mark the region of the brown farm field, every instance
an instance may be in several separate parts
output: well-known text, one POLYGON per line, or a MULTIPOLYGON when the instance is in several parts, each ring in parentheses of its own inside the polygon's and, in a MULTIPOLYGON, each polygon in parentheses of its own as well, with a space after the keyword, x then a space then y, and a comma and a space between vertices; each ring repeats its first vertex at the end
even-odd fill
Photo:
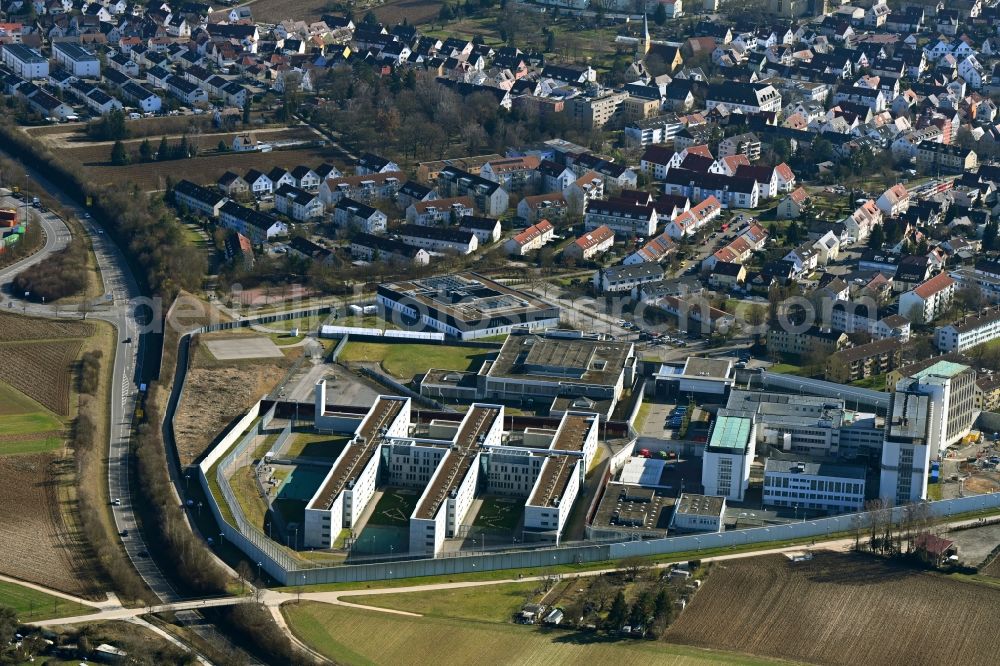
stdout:
POLYGON ((841 553, 819 552, 811 561, 795 563, 780 555, 733 560, 714 565, 706 583, 665 635, 667 641, 701 647, 734 650, 765 656, 824 664, 872 664, 909 666, 939 664, 995 664, 1000 641, 994 625, 1000 611, 1000 591, 991 587, 958 581, 933 573, 905 568, 888 562, 841 553))
POLYGON ((70 397, 70 385, 73 365, 80 352, 83 343, 83 339, 66 339, 32 343, 26 342, 0 344, 0 379, 25 394, 56 414, 66 417, 71 414, 70 397))
POLYGON ((5 507, 0 516, 0 573, 67 592, 87 596, 96 592, 92 585, 96 582, 87 557, 74 543, 75 537, 67 531, 61 517, 59 490, 60 465, 73 464, 71 459, 60 459, 53 454, 0 457, 0 506, 5 507))
POLYGON ((72 369, 85 338, 93 334, 94 329, 92 325, 82 322, 58 321, 0 313, 0 379, 56 414, 64 417, 71 416, 70 394, 72 369))

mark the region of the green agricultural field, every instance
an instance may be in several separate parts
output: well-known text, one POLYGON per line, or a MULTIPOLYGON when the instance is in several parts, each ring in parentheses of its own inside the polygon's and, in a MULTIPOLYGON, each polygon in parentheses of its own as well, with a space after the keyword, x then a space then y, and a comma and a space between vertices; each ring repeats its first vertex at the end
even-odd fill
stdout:
POLYGON ((18 620, 22 622, 42 620, 52 618, 80 615, 96 612, 95 608, 83 605, 24 586, 0 580, 0 605, 11 607, 16 612, 18 620))
POLYGON ((515 529, 523 514, 524 508, 523 502, 519 502, 507 498, 485 497, 474 521, 474 526, 497 530, 508 531, 515 529))
POLYGON ((0 382, 0 455, 7 455, 45 452, 59 449, 63 444, 63 422, 54 414, 18 391, 0 382))
POLYGON ((724 664, 758 665, 778 663, 765 659, 741 654, 699 649, 650 641, 606 639, 598 635, 559 630, 550 630, 504 623, 440 617, 407 617, 311 602, 283 605, 286 621, 298 637, 337 663, 355 664, 448 663, 534 663, 550 665, 589 663, 655 663, 662 666, 704 666, 724 664))
POLYGON ((394 377, 408 381, 417 375, 434 368, 463 371, 477 369, 489 354, 489 350, 436 344, 403 344, 356 342, 347 342, 338 360, 345 362, 358 362, 379 363, 384 370, 394 377))

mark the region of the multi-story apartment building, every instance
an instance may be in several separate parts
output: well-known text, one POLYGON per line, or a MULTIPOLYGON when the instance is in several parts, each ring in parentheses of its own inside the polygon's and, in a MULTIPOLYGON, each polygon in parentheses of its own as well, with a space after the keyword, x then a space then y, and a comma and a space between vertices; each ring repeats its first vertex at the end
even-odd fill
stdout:
POLYGON ((970 315, 957 322, 944 326, 940 326, 935 329, 935 342, 938 349, 943 352, 963 352, 978 345, 1000 338, 1000 309, 991 308, 974 315, 970 315))
POLYGON ((590 231, 606 225, 617 234, 627 238, 638 237, 648 238, 653 234, 656 228, 658 219, 654 206, 633 204, 626 202, 597 200, 588 202, 585 217, 585 228, 590 231))
POLYGON ((902 294, 899 299, 899 313, 911 321, 924 324, 929 323, 941 315, 950 307, 955 291, 955 281, 948 273, 942 272, 927 280, 913 289, 902 294))
POLYGON ((901 349, 899 340, 892 338, 887 338, 862 345, 842 350, 831 355, 827 360, 825 374, 826 380, 843 384, 878 375, 885 374, 900 365, 901 349))
POLYGON ((929 141, 922 141, 917 145, 916 154, 916 161, 923 169, 934 172, 941 172, 954 173, 974 170, 978 164, 978 158, 976 152, 969 148, 964 148, 956 144, 947 144, 929 141))

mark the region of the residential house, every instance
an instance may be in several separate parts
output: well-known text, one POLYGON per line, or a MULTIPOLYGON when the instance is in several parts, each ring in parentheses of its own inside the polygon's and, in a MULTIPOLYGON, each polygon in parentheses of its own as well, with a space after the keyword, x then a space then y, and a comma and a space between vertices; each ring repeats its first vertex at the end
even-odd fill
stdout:
POLYGON ((369 234, 377 234, 385 232, 387 224, 387 216, 382 212, 366 204, 347 198, 342 198, 335 205, 333 209, 333 220, 336 225, 345 228, 349 227, 359 229, 369 234))
POLYGON ((523 256, 542 247, 554 237, 554 228, 548 220, 543 219, 519 232, 505 243, 504 248, 507 254, 513 256, 523 256))
POLYGON ((430 226, 447 225, 455 223, 464 216, 474 214, 472 196, 446 198, 415 202, 406 209, 406 219, 408 223, 423 226, 430 226))
POLYGON ((464 255, 470 254, 478 249, 478 239, 475 234, 452 227, 432 226, 424 226, 412 224, 405 224, 393 230, 401 241, 409 245, 422 248, 431 252, 452 252, 464 255))
POLYGON ((662 281, 663 277, 663 270, 656 262, 645 262, 640 264, 624 265, 607 268, 602 268, 595 272, 593 279, 594 286, 601 293, 625 292, 631 292, 643 284, 662 281))
POLYGON ((480 247, 486 246, 499 240, 501 235, 501 225, 499 219, 494 219, 470 215, 466 215, 459 218, 458 227, 461 230, 470 232, 477 236, 480 247))
POLYGON ((913 289, 902 294, 899 299, 899 313, 914 322, 925 324, 929 323, 942 314, 950 307, 955 291, 955 281, 949 274, 942 272, 922 283, 913 289))
POLYGON ((228 200, 226 196, 217 190, 203 187, 187 180, 182 180, 175 184, 173 191, 174 202, 179 206, 184 207, 193 212, 212 218, 217 218, 222 207, 228 200))
POLYGON ((284 184, 274 191, 275 201, 275 208, 281 213, 288 216, 297 221, 304 221, 323 216, 324 204, 317 194, 300 189, 290 184, 284 184))
POLYGON ((587 232, 577 239, 563 251, 565 257, 581 261, 586 261, 608 250, 615 244, 615 232, 607 226, 601 226, 593 230, 587 232))
POLYGON ((381 261, 411 265, 428 265, 430 256, 426 249, 408 244, 396 239, 364 233, 359 233, 351 236, 350 251, 353 258, 368 261, 381 261))
POLYGON ((591 231, 603 226, 611 228, 614 232, 627 238, 638 237, 648 238, 653 234, 657 226, 658 219, 655 208, 651 205, 638 205, 613 201, 596 200, 588 202, 585 215, 585 228, 591 231))
POLYGON ((230 229, 246 237, 255 245, 260 245, 277 236, 287 235, 288 227, 285 223, 270 215, 247 207, 242 206, 233 201, 227 201, 220 210, 219 217, 219 224, 224 228, 230 229))
MULTIPOLYGON (((369 204, 376 202, 390 201, 395 199, 402 185, 405 174, 398 171, 391 171, 364 175, 344 176, 339 174, 323 181, 318 190, 319 198, 328 206, 334 206, 336 202, 345 197, 369 204)), ((429 200, 431 196, 424 199, 429 200)))
POLYGON ((797 218, 805 211, 809 204, 810 198, 807 190, 803 187, 799 187, 781 199, 778 204, 777 209, 777 215, 778 219, 793 219, 797 218))
POLYGON ((841 384, 845 384, 879 375, 884 375, 900 366, 901 358, 901 347, 899 341, 893 338, 887 338, 862 345, 838 351, 829 356, 826 362, 825 380, 841 384))

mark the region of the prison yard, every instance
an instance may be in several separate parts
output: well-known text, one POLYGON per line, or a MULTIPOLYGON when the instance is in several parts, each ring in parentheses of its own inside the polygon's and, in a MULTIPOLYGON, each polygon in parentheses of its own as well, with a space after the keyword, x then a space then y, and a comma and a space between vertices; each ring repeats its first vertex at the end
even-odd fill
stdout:
POLYGON ((348 341, 338 359, 343 362, 377 366, 394 378, 405 381, 410 381, 432 369, 439 368, 475 372, 490 355, 490 350, 486 349, 454 346, 443 344, 422 344, 359 342, 348 341))

